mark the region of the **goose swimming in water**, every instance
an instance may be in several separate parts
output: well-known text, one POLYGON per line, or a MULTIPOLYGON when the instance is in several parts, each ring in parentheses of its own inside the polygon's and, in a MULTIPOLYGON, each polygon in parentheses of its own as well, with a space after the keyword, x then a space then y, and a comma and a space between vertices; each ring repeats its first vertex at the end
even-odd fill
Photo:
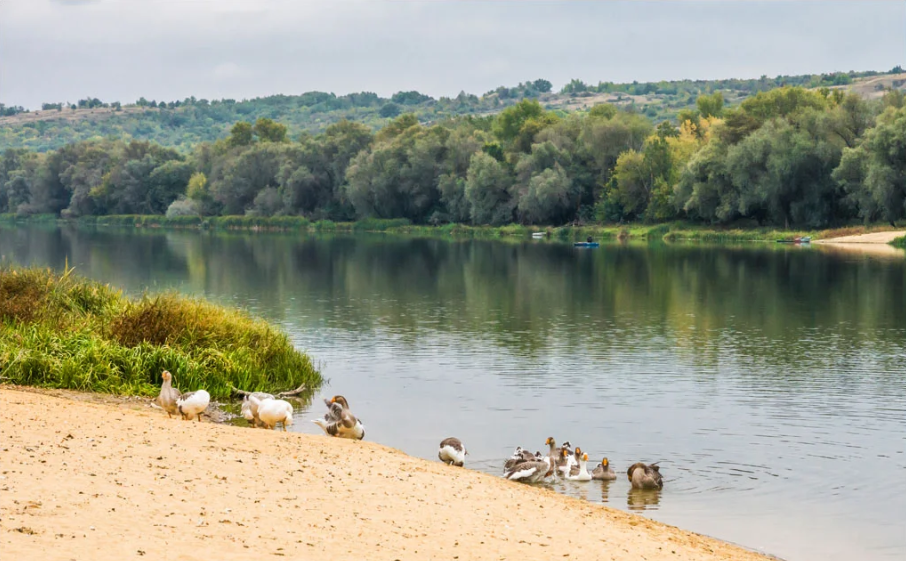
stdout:
POLYGON ((157 401, 159 406, 168 413, 168 417, 172 418, 173 415, 178 413, 177 401, 181 398, 181 392, 176 388, 172 386, 172 374, 168 371, 164 370, 162 373, 162 380, 161 389, 157 401))
POLYGON ((325 403, 328 407, 329 411, 323 418, 312 421, 323 429, 328 435, 341 438, 353 439, 360 440, 364 438, 364 427, 360 419, 358 419, 350 412, 347 400, 342 396, 335 396, 329 400, 325 399, 325 403))
POLYGON ((648 465, 640 462, 634 464, 628 468, 627 475, 633 489, 663 489, 663 480, 659 471, 659 467, 656 463, 648 465))
POLYGON ((274 429, 278 423, 282 424, 282 428, 285 433, 287 427, 292 425, 293 419, 293 407, 289 402, 279 399, 267 399, 260 402, 257 408, 258 417, 264 428, 270 429, 274 429))
POLYGON ((439 459, 446 464, 461 467, 464 465, 465 457, 468 453, 462 443, 458 438, 450 437, 441 441, 438 454, 439 459))
POLYGON ((504 468, 504 472, 507 472, 518 464, 527 461, 531 461, 539 459, 540 453, 534 455, 520 446, 517 447, 513 454, 505 461, 504 468))
POLYGON ((254 427, 265 427, 259 417, 258 410, 262 401, 276 398, 273 395, 265 392, 254 392, 244 396, 241 411, 242 416, 254 427))
POLYGON ((184 394, 177 400, 177 407, 178 411, 182 416, 183 420, 192 420, 196 418, 201 422, 201 415, 210 403, 210 396, 208 392, 202 389, 184 394))
POLYGON ((601 463, 592 471, 592 479, 597 480, 615 480, 617 477, 607 458, 603 458, 601 463))
POLYGON ((572 469, 566 476, 567 479, 574 481, 588 481, 592 480, 592 476, 588 473, 587 468, 588 454, 583 454, 578 461, 578 466, 572 469))

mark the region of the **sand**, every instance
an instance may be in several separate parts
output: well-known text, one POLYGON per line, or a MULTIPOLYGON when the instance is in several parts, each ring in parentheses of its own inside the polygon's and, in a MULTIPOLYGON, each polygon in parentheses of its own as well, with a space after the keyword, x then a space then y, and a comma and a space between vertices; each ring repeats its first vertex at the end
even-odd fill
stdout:
POLYGON ((871 233, 816 240, 812 243, 821 244, 888 244, 896 239, 900 237, 906 236, 906 231, 882 231, 871 233))
POLYGON ((99 403, 4 387, 0 391, 0 546, 4 559, 90 560, 163 559, 175 560, 276 558, 309 559, 500 559, 727 560, 756 561, 765 557, 722 542, 622 512, 470 470, 417 459, 378 444, 173 419, 137 400, 109 400, 99 403))

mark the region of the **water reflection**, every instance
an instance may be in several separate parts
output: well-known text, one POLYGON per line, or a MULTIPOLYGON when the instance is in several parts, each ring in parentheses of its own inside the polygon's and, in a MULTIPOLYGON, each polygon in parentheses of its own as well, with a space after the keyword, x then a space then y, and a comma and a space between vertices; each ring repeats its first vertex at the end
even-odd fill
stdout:
POLYGON ((627 499, 626 503, 629 510, 634 511, 657 510, 659 506, 662 490, 656 490, 638 489, 630 488, 627 494, 627 499))
MULTIPOLYGON (((132 291, 174 289, 245 307, 282 325, 299 347, 310 350, 330 380, 324 394, 342 393, 366 422, 368 438, 436 462, 437 442, 451 434, 461 438, 471 452, 468 467, 500 476, 503 461, 519 444, 539 448, 550 433, 570 440, 596 459, 608 455, 619 478, 611 483, 553 482, 556 491, 644 513, 659 520, 766 550, 791 561, 906 558, 906 539, 900 521, 906 509, 906 384, 906 260, 773 245, 734 247, 621 245, 580 252, 566 245, 362 237, 310 237, 219 233, 0 227, 0 259, 62 267, 66 259, 78 272, 132 291), (669 459, 664 499, 630 491, 623 472, 636 458, 669 459), (420 423, 414 428, 404 405, 420 405, 420 423), (883 487, 865 483, 866 469, 885 482, 883 487)), ((319 395, 299 409, 293 431, 320 432, 309 420, 323 414, 319 395)))

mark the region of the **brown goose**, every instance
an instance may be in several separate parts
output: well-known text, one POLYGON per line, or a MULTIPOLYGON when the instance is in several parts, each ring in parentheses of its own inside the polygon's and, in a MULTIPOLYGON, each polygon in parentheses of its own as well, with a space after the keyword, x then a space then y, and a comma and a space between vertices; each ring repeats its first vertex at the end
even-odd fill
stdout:
POLYGON ((166 370, 162 372, 162 379, 161 390, 157 399, 159 406, 168 413, 168 417, 172 418, 173 415, 178 413, 177 401, 181 398, 181 394, 179 390, 172 386, 172 376, 170 372, 166 370))
POLYGON ((448 465, 452 465, 460 467, 464 466, 465 457, 468 453, 461 441, 457 438, 451 437, 441 441, 438 454, 439 459, 448 465))
POLYGON ((540 460, 527 461, 520 463, 506 473, 504 477, 509 480, 518 481, 525 483, 536 483, 542 481, 551 471, 550 457, 545 457, 540 460))
POLYGON ((615 480, 617 477, 607 458, 603 458, 601 463, 592 471, 592 480, 615 480))
POLYGON ((663 480, 659 471, 659 467, 656 463, 648 465, 640 462, 632 465, 627 471, 628 479, 631 483, 632 488, 637 489, 663 489, 663 480))
POLYGON ((335 396, 330 400, 324 400, 330 410, 325 414, 323 418, 313 420, 313 422, 322 428, 328 435, 341 438, 360 440, 364 438, 364 427, 360 419, 358 419, 350 412, 347 400, 342 396, 335 396))
POLYGON ((537 456, 524 449, 520 446, 518 446, 512 455, 505 461, 504 468, 504 472, 507 472, 518 464, 527 461, 533 461, 539 459, 537 456))

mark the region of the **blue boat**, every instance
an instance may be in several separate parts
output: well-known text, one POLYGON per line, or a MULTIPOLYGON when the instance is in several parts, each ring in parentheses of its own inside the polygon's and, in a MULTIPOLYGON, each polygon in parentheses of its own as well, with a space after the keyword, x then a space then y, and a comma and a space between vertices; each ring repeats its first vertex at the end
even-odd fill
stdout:
POLYGON ((573 247, 590 248, 595 248, 599 247, 599 243, 597 242, 575 242, 573 247))

